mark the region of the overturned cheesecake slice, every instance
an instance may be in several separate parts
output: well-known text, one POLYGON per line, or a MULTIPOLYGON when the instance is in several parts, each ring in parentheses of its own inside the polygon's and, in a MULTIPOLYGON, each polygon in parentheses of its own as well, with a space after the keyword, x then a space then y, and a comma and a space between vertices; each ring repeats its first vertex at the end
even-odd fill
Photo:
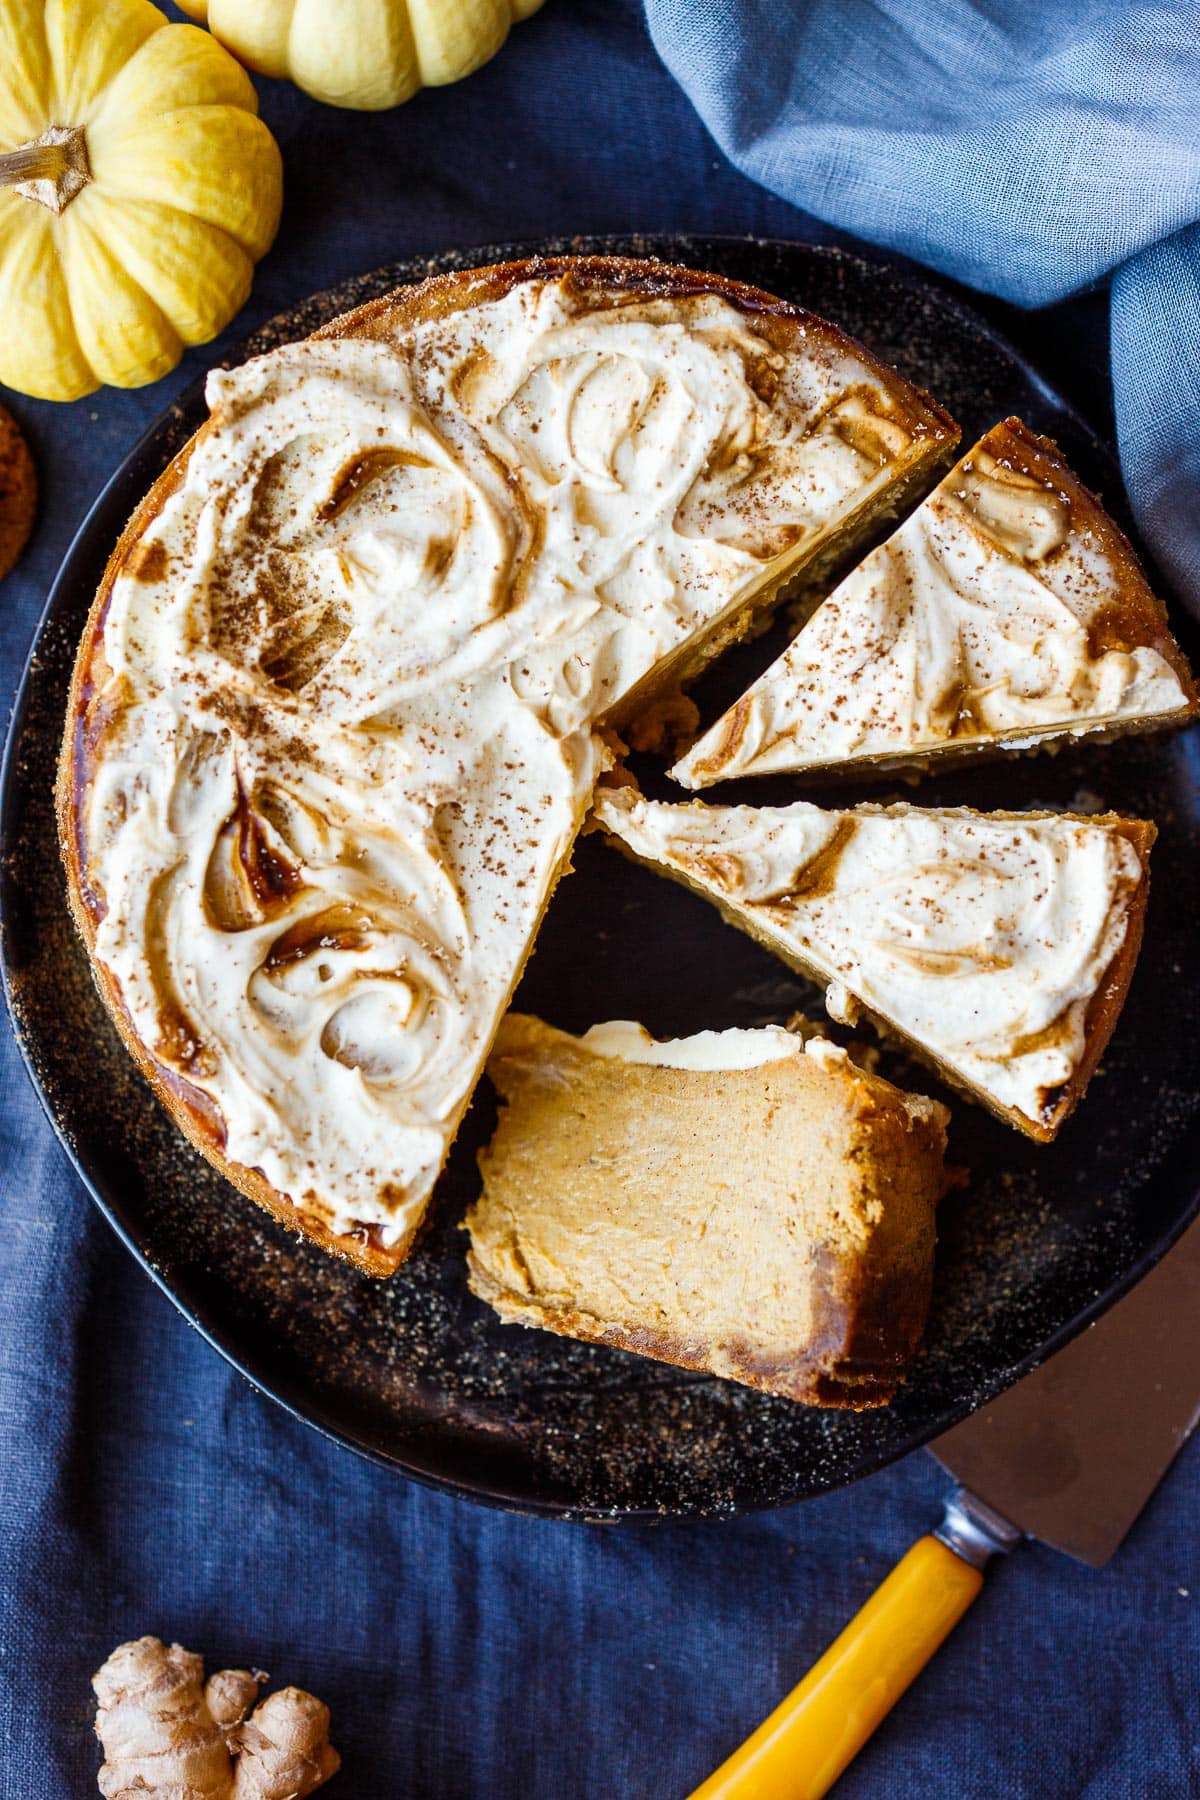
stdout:
POLYGON ((892 536, 865 558, 817 609, 786 651, 670 771, 685 786, 695 790, 735 776, 924 763, 947 755, 1024 750, 1066 735, 1123 733, 1182 723, 1195 713, 1197 689, 1128 541, 1050 444, 1012 418, 987 433, 892 536))
POLYGON ((870 521, 929 480, 957 434, 940 410, 830 325, 749 288, 655 264, 568 258, 454 274, 366 306, 305 341, 209 379, 210 420, 155 485, 118 544, 86 627, 73 682, 57 800, 71 899, 102 993, 129 1047, 182 1129, 231 1180, 286 1222, 376 1274, 394 1270, 411 1240, 606 758, 597 729, 699 664, 793 582, 847 549, 870 521))
POLYGON ((728 919, 824 988, 830 1017, 853 1024, 861 1015, 900 1039, 952 1084, 1034 1139, 1050 1141, 1082 1094, 1107 1043, 1126 995, 1142 934, 1154 825, 1113 815, 1013 814, 894 806, 835 811, 800 802, 780 809, 659 804, 624 786, 598 794, 595 817, 632 855, 714 901, 728 919))
POLYGON ((528 1016, 510 1015, 502 1026, 487 1069, 504 1102, 496 1135, 480 1159, 485 1189, 468 1217, 470 1286, 505 1319, 700 1369, 811 1404, 865 1409, 889 1401, 921 1339, 932 1285, 935 1206, 944 1189, 945 1108, 860 1071, 838 1047, 777 1028, 713 1031, 659 1044, 636 1023, 599 1024, 577 1039, 528 1016))

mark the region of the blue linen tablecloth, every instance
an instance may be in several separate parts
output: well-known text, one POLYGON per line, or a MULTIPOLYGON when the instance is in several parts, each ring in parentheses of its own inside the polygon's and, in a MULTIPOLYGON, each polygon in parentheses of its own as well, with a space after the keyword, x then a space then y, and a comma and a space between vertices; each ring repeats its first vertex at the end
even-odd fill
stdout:
POLYGON ((1118 434, 1127 487, 1143 533, 1183 594, 1200 611, 1200 33, 1200 8, 1183 0, 1045 0, 1005 6, 990 0, 811 0, 789 7, 772 0, 645 0, 654 42, 737 167, 822 218, 1019 304, 1044 305, 1112 274, 1111 341, 1118 434))
MULTIPOLYGON (((263 1400, 181 1321, 92 1210, 45 1124, 5 1026, 0 1038, 0 1800, 62 1800, 95 1792, 89 1675, 118 1640, 152 1630, 224 1662, 259 1664, 329 1700, 346 1769, 330 1792, 361 1800, 667 1800, 688 1792, 800 1676, 908 1544, 935 1519, 945 1480, 923 1454, 851 1490, 772 1517, 652 1529, 584 1529, 501 1516, 410 1485, 335 1448, 263 1400)), ((656 58, 632 0, 554 0, 479 77, 384 116, 333 114, 283 87, 263 86, 264 110, 284 149, 288 190, 283 229, 233 337, 303 294, 406 253, 564 232, 689 229, 826 237, 831 233, 733 171, 656 58)), ((949 1800, 1000 1794, 1032 1800, 1167 1800, 1200 1792, 1200 1580, 1194 1540, 1200 1444, 1192 1445, 1110 1568, 1095 1575, 1034 1546, 997 1572, 983 1599, 837 1790, 847 1800, 949 1800)), ((102 394, 63 409, 12 398, 36 450, 45 489, 36 537, 17 574, 0 589, 0 685, 6 707, 48 586, 73 531, 104 479, 173 392, 216 356, 209 348, 150 391, 102 394)), ((1096 412, 1102 370, 1103 303, 1083 301, 1051 316, 1056 370, 1096 412)))

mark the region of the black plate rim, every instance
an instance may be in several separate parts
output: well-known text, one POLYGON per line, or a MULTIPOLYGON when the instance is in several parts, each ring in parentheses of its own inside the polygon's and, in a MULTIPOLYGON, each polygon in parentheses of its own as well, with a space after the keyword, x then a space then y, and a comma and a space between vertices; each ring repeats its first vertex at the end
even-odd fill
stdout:
MULTIPOLYGON (((121 522, 144 493, 144 476, 132 477, 174 413, 185 417, 202 403, 206 371, 184 386, 140 435, 86 511, 61 561, 41 611, 15 694, 0 762, 0 982, 17 1050, 43 1112, 89 1198, 128 1251, 193 1330, 254 1389, 317 1434, 369 1462, 430 1489, 513 1514, 584 1523, 659 1524, 744 1516, 797 1505, 853 1484, 925 1446, 1045 1362, 1103 1314, 1154 1268, 1200 1214, 1200 1168, 1189 1201, 1173 1226, 1124 1273, 1029 1354, 982 1384, 975 1397, 912 1433, 905 1450, 882 1447, 816 1493, 774 1501, 741 1501, 717 1514, 697 1503, 680 1505, 668 1512, 648 1507, 597 1509, 523 1495, 519 1500, 479 1482, 445 1474, 379 1448, 310 1399, 290 1396, 285 1382, 255 1369, 255 1360, 234 1348, 208 1320, 203 1302, 185 1300, 162 1271, 117 1202, 100 1189, 44 1089, 22 1026, 8 947, 9 843, 18 757, 39 648, 80 557, 102 525, 108 537, 107 515, 127 486, 131 491, 121 522)), ((866 245, 849 250, 839 245, 738 234, 644 234, 494 243, 425 257, 428 275, 447 267, 461 267, 539 255, 608 254, 667 260, 661 250, 637 247, 673 245, 680 257, 694 256, 693 245, 752 245, 766 252, 800 250, 829 260, 892 271, 909 283, 936 293, 940 305, 1014 361, 1116 470, 1111 443, 1050 382, 1012 341, 967 303, 954 285, 909 260, 887 255, 866 245)), ((234 366, 257 352, 256 345, 271 332, 269 319, 209 367, 234 366)), ((358 280, 366 281, 423 260, 415 256, 402 265, 387 265, 306 297, 313 302, 358 280)))

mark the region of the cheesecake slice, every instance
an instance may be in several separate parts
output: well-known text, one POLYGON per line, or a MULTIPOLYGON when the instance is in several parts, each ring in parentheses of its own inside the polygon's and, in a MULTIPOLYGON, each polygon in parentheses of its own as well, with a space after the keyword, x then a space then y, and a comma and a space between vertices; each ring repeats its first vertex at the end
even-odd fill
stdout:
POLYGON ((1050 444, 1011 418, 988 432, 895 532, 851 571, 763 676, 676 764, 671 775, 693 790, 733 777, 784 772, 922 766, 953 755, 1022 751, 1067 736, 1114 735, 1183 723, 1195 713, 1197 688, 1127 539, 1050 444))
POLYGON ((483 1194, 468 1215, 470 1285, 505 1319, 708 1372, 810 1404, 860 1409, 888 1402, 918 1346, 931 1299, 936 1203, 944 1190, 945 1107, 861 1071, 837 1046, 778 1028, 714 1031, 660 1044, 638 1024, 613 1021, 572 1037, 531 1016, 506 1017, 487 1067, 504 1103, 495 1135, 481 1157, 483 1194))
POLYGON ((104 998, 132 1052, 181 1128, 224 1174, 283 1221, 377 1275, 394 1270, 410 1244, 608 755, 599 731, 686 675, 933 477, 958 434, 941 410, 831 325, 754 289, 660 264, 568 257, 454 273, 372 303, 304 341, 208 379, 209 421, 153 487, 117 546, 85 629, 74 676, 57 794, 70 897, 104 998))
POLYGON ((715 902, 726 918, 825 989, 829 1016, 852 1025, 862 1016, 903 1042, 950 1083, 1035 1140, 1050 1141, 1080 1098, 1110 1037, 1128 989, 1142 934, 1154 824, 1109 814, 997 813, 897 806, 828 810, 806 803, 764 808, 655 803, 624 786, 599 793, 594 817, 631 855, 715 902))

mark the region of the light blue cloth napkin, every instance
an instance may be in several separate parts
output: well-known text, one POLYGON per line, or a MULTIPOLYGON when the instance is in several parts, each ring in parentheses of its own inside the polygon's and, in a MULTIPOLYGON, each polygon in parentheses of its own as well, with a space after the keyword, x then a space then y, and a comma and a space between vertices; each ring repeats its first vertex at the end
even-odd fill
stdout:
POLYGON ((1111 276, 1111 345, 1115 405, 1123 470, 1138 523, 1157 558, 1194 610, 1200 612, 1200 7, 1193 3, 1123 4, 1118 0, 1027 0, 972 4, 965 0, 645 0, 654 44, 732 163, 769 189, 824 220, 1023 306, 1044 305, 1111 276))

